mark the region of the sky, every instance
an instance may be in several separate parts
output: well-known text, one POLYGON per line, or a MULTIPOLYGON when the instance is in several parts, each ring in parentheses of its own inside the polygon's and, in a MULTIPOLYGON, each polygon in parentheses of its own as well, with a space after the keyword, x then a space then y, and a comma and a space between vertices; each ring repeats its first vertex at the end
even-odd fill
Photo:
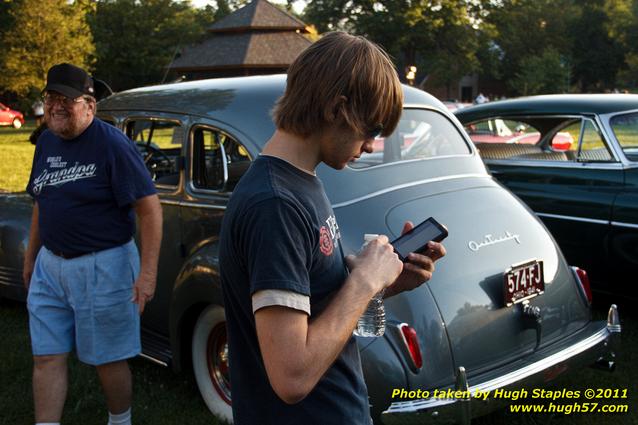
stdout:
MULTIPOLYGON (((208 4, 215 5, 215 0, 191 0, 192 4, 197 7, 203 7, 208 4)), ((296 0, 293 4, 293 8, 296 13, 301 13, 305 5, 306 1, 304 0, 296 0)), ((272 3, 285 5, 287 1, 283 0, 268 0, 272 3)))

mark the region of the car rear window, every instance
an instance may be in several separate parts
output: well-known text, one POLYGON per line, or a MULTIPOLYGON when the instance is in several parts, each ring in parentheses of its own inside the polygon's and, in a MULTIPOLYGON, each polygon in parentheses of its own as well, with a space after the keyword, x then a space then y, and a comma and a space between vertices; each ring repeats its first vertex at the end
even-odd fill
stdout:
POLYGON ((638 112, 614 116, 610 121, 611 126, 617 139, 625 154, 631 161, 638 161, 638 112))
POLYGON ((496 118, 490 118, 485 120, 465 125, 465 129, 471 139, 475 144, 480 143, 496 143, 519 144, 536 144, 540 139, 540 132, 535 128, 526 123, 516 120, 496 118))
POLYGON ((414 109, 407 109, 403 111, 401 119, 395 131, 388 137, 377 137, 374 141, 372 153, 363 153, 357 161, 349 164, 351 168, 360 169, 390 163, 420 159, 454 155, 469 154, 471 150, 460 133, 450 120, 440 113, 432 110, 414 109))

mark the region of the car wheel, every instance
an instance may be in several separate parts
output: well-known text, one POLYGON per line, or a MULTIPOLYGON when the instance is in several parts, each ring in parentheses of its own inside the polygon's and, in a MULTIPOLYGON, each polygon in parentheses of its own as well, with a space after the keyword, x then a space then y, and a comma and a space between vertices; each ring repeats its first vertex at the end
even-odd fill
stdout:
POLYGON ((194 328, 192 343, 192 359, 194 373, 200 393, 210 411, 217 417, 232 424, 231 394, 228 361, 228 348, 225 315, 222 307, 216 306, 210 306, 201 313, 194 328))
POLYGON ((12 124, 15 129, 18 129, 22 127, 22 122, 17 118, 15 118, 12 124))

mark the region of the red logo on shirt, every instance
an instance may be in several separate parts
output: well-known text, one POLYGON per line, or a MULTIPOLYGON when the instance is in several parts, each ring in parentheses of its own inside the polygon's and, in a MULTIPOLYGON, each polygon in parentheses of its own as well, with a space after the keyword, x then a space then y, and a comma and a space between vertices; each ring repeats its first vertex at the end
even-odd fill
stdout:
POLYGON ((333 243, 332 238, 328 229, 324 225, 320 229, 320 249, 323 254, 329 257, 333 252, 334 247, 333 243))

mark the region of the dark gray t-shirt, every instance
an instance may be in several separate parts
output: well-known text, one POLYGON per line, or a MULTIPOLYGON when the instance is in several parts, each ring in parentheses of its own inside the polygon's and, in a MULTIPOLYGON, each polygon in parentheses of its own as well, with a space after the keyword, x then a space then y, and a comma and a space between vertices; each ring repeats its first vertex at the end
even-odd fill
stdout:
POLYGON ((230 356, 233 416, 235 425, 341 424, 348 425, 370 424, 370 417, 367 390, 363 378, 359 354, 354 337, 350 339, 337 359, 308 396, 298 404, 288 405, 277 396, 270 386, 258 345, 251 299, 255 291, 271 289, 288 290, 310 297, 311 315, 318 315, 345 281, 346 273, 339 240, 340 236, 334 213, 319 179, 277 158, 262 156, 255 161, 234 190, 224 218, 220 244, 220 268, 226 313, 230 356))

